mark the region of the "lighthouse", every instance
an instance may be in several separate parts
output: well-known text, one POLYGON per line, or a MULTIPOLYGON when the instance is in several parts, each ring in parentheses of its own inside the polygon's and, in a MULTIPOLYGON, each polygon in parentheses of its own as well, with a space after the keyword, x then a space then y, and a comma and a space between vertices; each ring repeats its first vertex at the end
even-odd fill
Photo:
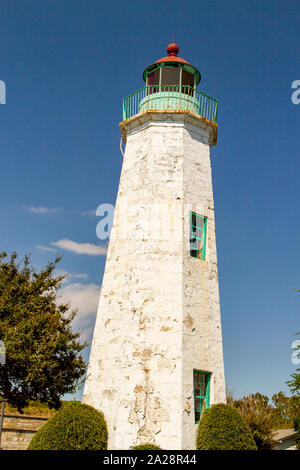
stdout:
POLYGON ((108 448, 121 450, 145 443, 151 443, 167 450, 195 449, 197 426, 206 410, 213 404, 226 402, 215 230, 214 206, 210 154, 210 147, 217 144, 217 115, 218 101, 197 89, 202 76, 197 68, 178 56, 179 47, 172 43, 167 46, 167 55, 148 66, 143 73, 144 87, 123 99, 123 118, 120 127, 123 144, 123 162, 100 297, 83 396, 83 401, 102 411, 107 422, 109 437, 108 448))

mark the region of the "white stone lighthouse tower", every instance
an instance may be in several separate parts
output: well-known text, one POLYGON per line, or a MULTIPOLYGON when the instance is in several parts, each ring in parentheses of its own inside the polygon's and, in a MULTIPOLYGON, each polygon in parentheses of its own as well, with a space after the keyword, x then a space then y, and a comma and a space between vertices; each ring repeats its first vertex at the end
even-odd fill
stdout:
POLYGON ((209 148, 217 143, 217 101, 196 88, 201 78, 200 71, 178 56, 178 45, 170 44, 167 49, 168 55, 146 68, 143 75, 147 86, 123 99, 123 120, 120 125, 123 140, 126 146, 108 251, 84 392, 83 401, 103 411, 107 422, 109 434, 109 449, 128 449, 132 446, 145 443, 153 443, 166 450, 194 449, 197 425, 203 413, 211 404, 225 402, 225 387, 215 233, 214 207, 209 148))

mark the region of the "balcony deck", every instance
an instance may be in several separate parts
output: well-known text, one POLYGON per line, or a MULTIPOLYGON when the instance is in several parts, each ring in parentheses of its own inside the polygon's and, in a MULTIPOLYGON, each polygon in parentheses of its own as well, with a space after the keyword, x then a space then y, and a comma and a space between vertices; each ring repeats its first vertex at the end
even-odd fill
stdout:
POLYGON ((201 92, 198 89, 188 86, 166 85, 147 86, 128 96, 123 99, 123 121, 145 111, 163 111, 167 112, 176 111, 189 111, 199 115, 209 121, 216 123, 218 106, 219 101, 201 92))

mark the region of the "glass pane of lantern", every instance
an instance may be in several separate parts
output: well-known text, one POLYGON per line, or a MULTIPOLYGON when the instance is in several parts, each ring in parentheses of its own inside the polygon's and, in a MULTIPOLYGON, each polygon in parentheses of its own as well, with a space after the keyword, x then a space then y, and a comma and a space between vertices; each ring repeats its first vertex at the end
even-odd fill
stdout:
POLYGON ((155 85, 159 85, 159 81, 160 69, 158 69, 148 75, 147 80, 147 86, 148 84, 147 91, 147 95, 154 93, 158 91, 158 87, 153 86, 155 85))
POLYGON ((162 91, 179 91, 178 87, 180 82, 180 72, 179 68, 169 67, 163 67, 162 70, 161 85, 176 85, 172 87, 162 87, 162 91))
POLYGON ((194 78, 193 74, 190 73, 185 70, 182 70, 182 91, 187 94, 192 95, 193 95, 193 91, 192 89, 194 86, 194 78))

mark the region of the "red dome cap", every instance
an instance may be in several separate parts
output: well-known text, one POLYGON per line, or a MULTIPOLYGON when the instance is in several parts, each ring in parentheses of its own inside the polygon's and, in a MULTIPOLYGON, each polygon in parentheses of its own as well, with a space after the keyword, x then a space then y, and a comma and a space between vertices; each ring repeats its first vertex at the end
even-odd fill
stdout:
POLYGON ((179 48, 178 45, 174 44, 175 43, 170 43, 167 47, 167 49, 166 50, 169 56, 177 56, 178 52, 179 52, 179 48))
POLYGON ((167 47, 166 52, 167 50, 168 56, 166 57, 164 57, 156 61, 155 63, 166 62, 174 61, 175 62, 179 62, 191 65, 187 61, 177 56, 179 49, 178 45, 174 43, 170 43, 167 47))
POLYGON ((167 47, 166 51, 167 49, 168 56, 162 58, 158 60, 153 64, 149 66, 144 70, 143 77, 144 81, 146 81, 147 72, 149 73, 153 68, 156 64, 165 63, 181 63, 187 69, 196 76, 196 84, 198 84, 199 83, 201 79, 201 75, 197 68, 193 66, 187 61, 177 56, 179 49, 178 45, 174 43, 170 43, 167 47))

